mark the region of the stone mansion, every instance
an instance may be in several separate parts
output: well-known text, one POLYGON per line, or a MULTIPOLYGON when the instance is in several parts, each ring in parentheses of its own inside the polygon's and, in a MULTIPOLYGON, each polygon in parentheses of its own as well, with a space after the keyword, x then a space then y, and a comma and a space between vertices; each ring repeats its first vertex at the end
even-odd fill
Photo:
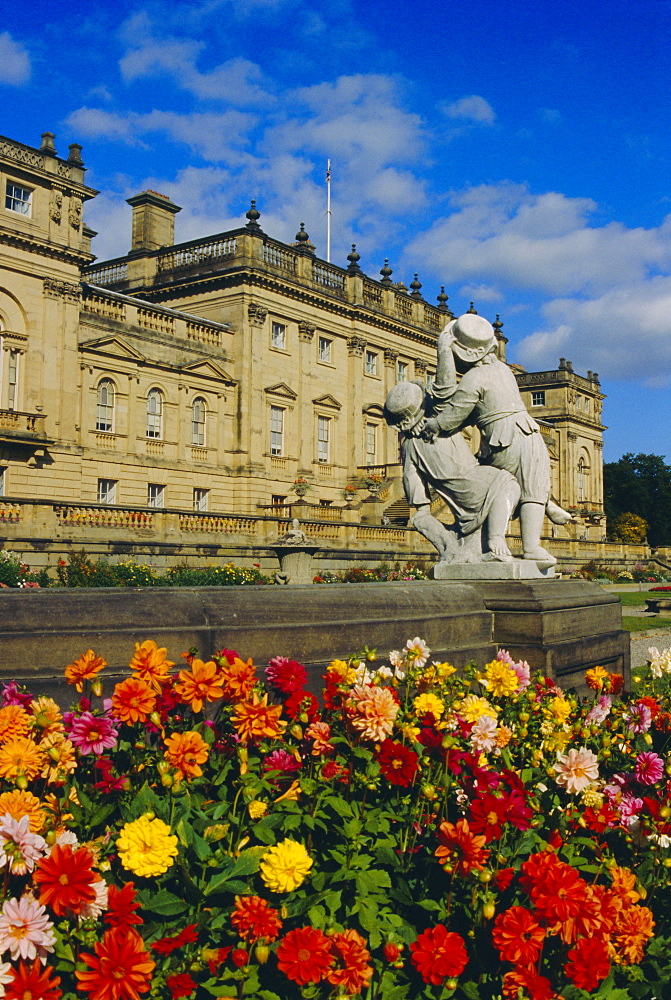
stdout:
MULTIPOLYGON (((363 273, 354 246, 341 268, 318 258, 302 223, 291 245, 267 235, 254 201, 239 228, 185 243, 174 242, 174 221, 180 207, 158 192, 144 191, 129 199, 129 253, 113 260, 95 261, 83 206, 98 193, 86 184, 80 145, 71 144, 67 158, 57 156, 53 134, 46 132, 37 148, 0 136, 0 508, 12 531, 0 543, 12 548, 11 537, 41 536, 47 549, 56 535, 79 543, 83 524, 108 535, 112 527, 135 546, 167 544, 185 531, 197 532, 204 546, 228 519, 242 539, 254 519, 285 517, 294 512, 315 525, 314 534, 336 549, 340 543, 326 532, 341 522, 375 528, 378 548, 397 545, 409 513, 402 494, 396 432, 384 423, 382 405, 391 386, 401 379, 430 380, 435 369, 436 337, 452 314, 443 288, 430 304, 416 275, 408 287, 396 280, 386 260, 376 280, 363 273), (174 512, 172 523, 151 519, 159 511, 174 512)), ((556 370, 529 373, 513 365, 524 400, 541 426, 551 456, 554 500, 573 511, 577 522, 554 533, 599 542, 605 533, 602 473, 602 395, 597 373, 578 374, 563 358, 556 370)), ((498 316, 494 323, 503 361, 507 344, 498 316)), ((423 541, 411 531, 418 550, 423 541)))

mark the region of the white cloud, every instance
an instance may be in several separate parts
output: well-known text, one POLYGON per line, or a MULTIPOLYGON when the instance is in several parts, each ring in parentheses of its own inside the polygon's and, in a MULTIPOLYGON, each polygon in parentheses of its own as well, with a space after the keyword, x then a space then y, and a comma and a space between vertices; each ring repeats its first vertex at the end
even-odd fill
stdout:
POLYGON ((0 36, 0 84, 19 86, 27 82, 31 74, 31 65, 28 52, 20 42, 15 41, 8 32, 2 32, 0 36))
POLYGON ((448 118, 468 121, 479 124, 492 125, 496 119, 496 115, 492 106, 487 100, 477 94, 463 97, 451 103, 443 103, 438 107, 448 118))

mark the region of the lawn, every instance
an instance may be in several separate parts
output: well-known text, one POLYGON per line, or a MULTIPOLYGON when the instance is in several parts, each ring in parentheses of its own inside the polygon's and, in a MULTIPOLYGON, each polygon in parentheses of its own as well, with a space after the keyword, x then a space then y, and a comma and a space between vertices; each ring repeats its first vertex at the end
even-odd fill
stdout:
POLYGON ((662 629, 671 632, 671 618, 627 616, 623 615, 622 620, 622 628, 631 632, 643 632, 654 629, 662 629))

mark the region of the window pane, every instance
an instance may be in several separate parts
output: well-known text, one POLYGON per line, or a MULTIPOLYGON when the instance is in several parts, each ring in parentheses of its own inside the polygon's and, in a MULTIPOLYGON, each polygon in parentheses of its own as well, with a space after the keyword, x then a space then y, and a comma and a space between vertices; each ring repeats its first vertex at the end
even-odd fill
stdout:
POLYGON ((148 484, 148 498, 147 503, 149 507, 162 508, 164 505, 164 497, 165 489, 163 485, 157 484, 148 484))
POLYGON ((366 430, 365 440, 366 450, 366 465, 376 465, 377 449, 377 425, 373 423, 366 423, 366 430))
POLYGON ((209 490, 199 488, 195 488, 193 492, 193 502, 194 510, 203 512, 208 510, 209 504, 209 490))
POLYGON ((532 393, 532 406, 545 406, 545 391, 536 391, 532 393))
POLYGON ((271 342, 273 347, 281 349, 286 349, 286 326, 280 323, 272 322, 271 342))
POLYGON ((330 456, 330 418, 318 416, 318 462, 323 463, 328 463, 330 456))
POLYGON ((377 375, 377 354, 372 351, 366 351, 365 360, 365 370, 368 375, 377 375))
POLYGON ((285 409, 279 407, 271 406, 270 421, 270 447, 271 455, 279 456, 283 455, 284 410, 285 409))
POLYGON ((105 380, 98 385, 97 402, 96 430, 108 432, 112 432, 113 428, 114 396, 114 387, 111 381, 105 380))
POLYGON ((332 342, 329 338, 319 337, 319 361, 326 363, 331 363, 332 357, 332 342))
POLYGON ((106 479, 98 479, 98 491, 97 495, 98 503, 105 504, 116 504, 116 489, 117 481, 106 479))
POLYGON ((32 193, 30 189, 24 188, 8 181, 6 187, 5 207, 10 210, 26 216, 31 215, 31 197, 32 193))
POLYGON ((0 497, 5 496, 6 488, 6 471, 5 467, 0 467, 0 497))
POLYGON ((408 363, 400 361, 397 364, 397 381, 400 382, 407 380, 408 372, 408 363))
POLYGON ((147 422, 146 437, 156 439, 161 437, 162 407, 162 397, 160 391, 156 389, 152 389, 148 394, 147 399, 147 422))
POLYGON ((17 409, 18 393, 18 375, 19 353, 17 350, 10 350, 8 362, 8 409, 13 410, 17 409))
POLYGON ((192 432, 191 443, 196 446, 205 446, 206 412, 205 401, 201 398, 197 398, 192 405, 192 432))

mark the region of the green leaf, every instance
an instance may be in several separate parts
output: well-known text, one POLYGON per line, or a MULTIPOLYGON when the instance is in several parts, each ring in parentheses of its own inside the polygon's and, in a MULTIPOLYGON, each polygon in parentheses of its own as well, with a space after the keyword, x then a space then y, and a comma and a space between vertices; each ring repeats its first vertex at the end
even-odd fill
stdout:
POLYGON ((462 983, 461 982, 460 987, 462 992, 467 999, 468 1000, 480 1000, 480 993, 477 984, 471 981, 462 983))
POLYGON ((141 897, 143 909, 155 913, 165 916, 172 916, 180 914, 188 909, 188 904, 182 899, 165 889, 161 889, 156 892, 152 889, 142 893, 141 897))
POLYGON ((356 885, 358 893, 378 892, 379 890, 392 887, 390 876, 386 871, 378 869, 373 869, 356 873, 356 885))
POLYGON ((236 859, 226 859, 225 869, 213 878, 204 890, 206 896, 222 891, 232 891, 227 883, 241 876, 249 875, 258 871, 261 858, 268 849, 264 846, 256 846, 243 851, 236 859))
POLYGON ((328 805, 330 807, 339 815, 344 818, 351 818, 353 814, 351 806, 346 802, 333 796, 329 796, 324 802, 324 805, 328 805))

